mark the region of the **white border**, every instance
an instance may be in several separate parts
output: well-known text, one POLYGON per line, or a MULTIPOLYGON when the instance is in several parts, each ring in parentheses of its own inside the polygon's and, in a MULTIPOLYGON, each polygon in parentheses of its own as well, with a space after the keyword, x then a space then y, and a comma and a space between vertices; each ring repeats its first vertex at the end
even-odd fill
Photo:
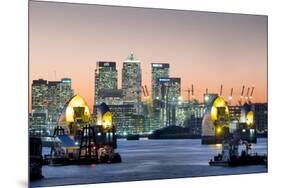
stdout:
MULTIPOLYGON (((259 174, 194 178, 166 180, 146 181, 121 183, 101 184, 74 186, 66 186, 70 187, 132 187, 136 188, 141 187, 207 187, 219 187, 223 186, 231 188, 234 187, 278 187, 280 175, 280 142, 279 137, 281 124, 278 117, 280 102, 280 86, 279 77, 281 43, 280 38, 281 31, 280 26, 280 9, 278 5, 278 1, 270 0, 167 0, 106 0, 66 0, 60 2, 74 2, 96 4, 164 8, 175 9, 196 10, 218 12, 258 14, 269 15, 269 86, 269 174, 259 174)), ((28 97, 27 78, 28 71, 27 66, 27 44, 27 20, 28 16, 27 12, 28 8, 27 0, 7 0, 1 1, 0 10, 0 21, 1 25, 0 34, 1 92, 1 117, 0 125, 1 127, 1 142, 0 162, 1 176, 0 187, 27 187, 27 101, 28 97)))

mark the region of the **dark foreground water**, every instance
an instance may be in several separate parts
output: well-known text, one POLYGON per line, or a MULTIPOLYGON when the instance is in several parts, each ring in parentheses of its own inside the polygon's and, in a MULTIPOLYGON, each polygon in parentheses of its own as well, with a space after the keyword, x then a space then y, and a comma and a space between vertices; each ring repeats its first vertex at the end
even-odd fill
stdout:
MULTIPOLYGON (((184 139, 182 140, 144 140, 134 141, 118 140, 118 148, 117 150, 121 155, 123 162, 118 164, 79 165, 61 166, 44 166, 42 170, 45 178, 31 182, 31 187, 42 186, 49 186, 74 184, 97 183, 144 180, 177 178, 232 174, 251 173, 262 173, 267 172, 267 168, 263 166, 226 167, 213 167, 208 165, 209 160, 221 150, 221 145, 201 145, 201 139, 184 139)), ((253 145, 252 152, 257 152, 261 154, 267 154, 267 139, 263 138, 258 139, 258 145, 253 145)))

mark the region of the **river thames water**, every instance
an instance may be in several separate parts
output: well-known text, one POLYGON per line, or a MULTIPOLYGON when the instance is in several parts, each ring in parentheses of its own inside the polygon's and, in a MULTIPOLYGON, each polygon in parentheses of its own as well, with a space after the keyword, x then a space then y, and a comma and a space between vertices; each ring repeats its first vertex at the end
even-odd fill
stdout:
MULTIPOLYGON (((221 151, 221 145, 201 145, 201 139, 195 139, 163 140, 153 140, 143 139, 136 141, 128 141, 124 139, 118 139, 118 145, 117 152, 119 152, 122 158, 122 163, 112 164, 82 165, 56 166, 43 166, 42 172, 44 176, 43 179, 29 182, 31 187, 46 186, 52 186, 76 184, 101 183, 112 182, 137 181, 140 180, 165 179, 190 177, 236 174, 255 173, 263 173, 267 172, 267 168, 263 166, 223 167, 209 166, 208 163, 211 158, 221 151)), ((259 138, 257 144, 253 145, 252 152, 257 152, 260 154, 267 154, 267 138, 259 138)), ((45 153, 47 151, 45 147, 44 149, 45 153)))

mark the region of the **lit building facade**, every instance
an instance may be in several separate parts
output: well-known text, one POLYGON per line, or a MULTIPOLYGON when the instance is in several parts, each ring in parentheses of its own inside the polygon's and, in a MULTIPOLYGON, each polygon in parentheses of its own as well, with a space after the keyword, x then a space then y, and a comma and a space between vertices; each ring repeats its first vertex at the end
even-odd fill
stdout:
POLYGON ((123 63, 122 74, 122 86, 123 96, 124 96, 123 100, 127 102, 133 102, 131 103, 139 102, 141 99, 142 78, 141 71, 141 62, 136 58, 134 54, 131 53, 126 59, 123 63))
POLYGON ((48 85, 47 80, 40 79, 38 80, 33 80, 32 85, 32 111, 43 111, 48 108, 47 107, 48 102, 47 99, 48 85))
POLYGON ((95 105, 101 104, 103 101, 100 96, 101 90, 117 90, 117 86, 118 84, 117 79, 117 75, 116 62, 103 61, 99 61, 96 65, 95 76, 95 86, 94 84, 95 92, 95 105))
POLYGON ((159 99, 161 95, 160 90, 161 92, 160 87, 159 81, 158 83, 159 78, 167 78, 169 77, 169 73, 170 65, 166 63, 152 63, 151 66, 151 73, 152 77, 151 81, 152 93, 152 100, 159 99))
POLYGON ((163 100, 161 100, 161 83, 159 82, 159 78, 167 78, 169 77, 169 73, 170 65, 166 63, 151 63, 151 84, 152 108, 153 106, 151 114, 150 112, 150 117, 146 118, 146 127, 149 132, 151 132, 157 129, 159 129, 163 127, 165 123, 164 120, 164 105, 165 105, 163 100))
POLYGON ((48 115, 47 110, 43 110, 41 111, 33 111, 31 114, 30 121, 30 125, 29 129, 31 134, 33 135, 37 135, 42 136, 40 135, 45 135, 49 134, 48 130, 46 126, 47 122, 47 117, 48 115))
MULTIPOLYGON (((113 125, 116 127, 116 134, 121 136, 125 136, 128 134, 132 134, 141 133, 141 131, 142 131, 140 127, 142 127, 137 121, 141 122, 142 119, 138 117, 137 116, 137 111, 134 105, 132 104, 121 104, 117 105, 108 105, 108 106, 110 109, 112 117, 112 121, 113 125)), ((100 105, 96 105, 94 108, 94 114, 97 114, 97 108, 98 110, 100 105)))
POLYGON ((268 128, 268 107, 267 103, 254 103, 253 106, 254 106, 255 118, 256 129, 258 134, 267 134, 268 128))
POLYGON ((62 109, 60 102, 61 82, 59 81, 49 81, 48 84, 48 120, 49 126, 55 125, 57 122, 59 116, 62 109))
POLYGON ((179 101, 181 97, 181 78, 171 77, 170 76, 170 81, 169 92, 168 96, 171 98, 169 99, 173 101, 175 100, 179 101))
POLYGON ((240 119, 241 110, 241 106, 237 105, 233 106, 229 106, 230 120, 233 121, 238 122, 240 119))
POLYGON ((60 90, 60 101, 61 109, 74 95, 74 93, 72 87, 72 80, 69 78, 63 78, 61 79, 60 90))
POLYGON ((160 119, 161 124, 166 126, 173 125, 177 125, 178 123, 177 124, 178 107, 182 103, 181 92, 181 79, 179 78, 173 77, 165 78, 167 77, 163 78, 159 78, 157 84, 161 85, 160 86, 160 104, 161 108, 160 119))
POLYGON ((201 134, 202 127, 201 127, 204 114, 206 109, 206 105, 203 103, 199 103, 198 101, 194 100, 193 101, 185 102, 178 108, 183 111, 185 115, 184 118, 184 126, 189 128, 189 131, 190 129, 192 135, 196 136, 200 136, 201 134))
POLYGON ((119 105, 123 104, 123 99, 122 90, 120 89, 101 89, 98 94, 99 98, 99 101, 102 102, 103 102, 108 105, 119 105))
POLYGON ((46 129, 48 112, 47 108, 48 106, 48 99, 47 95, 48 91, 48 85, 47 80, 40 79, 38 80, 33 80, 32 85, 32 95, 31 104, 32 102, 31 111, 32 109, 31 114, 29 125, 29 129, 31 134, 36 135, 43 135, 46 129))
POLYGON ((44 130, 50 135, 57 124, 58 119, 65 105, 70 99, 73 95, 73 91, 71 85, 71 78, 64 78, 60 81, 49 81, 41 79, 33 81, 32 86, 32 111, 30 120, 31 129, 38 132, 38 130, 44 130))

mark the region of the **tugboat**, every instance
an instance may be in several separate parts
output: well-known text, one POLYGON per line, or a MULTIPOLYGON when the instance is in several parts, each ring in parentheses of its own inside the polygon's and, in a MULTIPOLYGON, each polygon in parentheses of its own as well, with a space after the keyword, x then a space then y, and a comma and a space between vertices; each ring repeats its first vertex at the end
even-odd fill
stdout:
POLYGON ((235 143, 232 139, 232 141, 223 141, 222 148, 222 152, 209 161, 209 165, 212 166, 236 166, 257 165, 267 165, 267 156, 265 155, 258 155, 257 153, 253 154, 249 153, 249 150, 251 150, 251 144, 250 144, 246 141, 242 141, 242 145, 246 145, 246 149, 242 151, 240 155, 238 151, 241 141, 235 143))

